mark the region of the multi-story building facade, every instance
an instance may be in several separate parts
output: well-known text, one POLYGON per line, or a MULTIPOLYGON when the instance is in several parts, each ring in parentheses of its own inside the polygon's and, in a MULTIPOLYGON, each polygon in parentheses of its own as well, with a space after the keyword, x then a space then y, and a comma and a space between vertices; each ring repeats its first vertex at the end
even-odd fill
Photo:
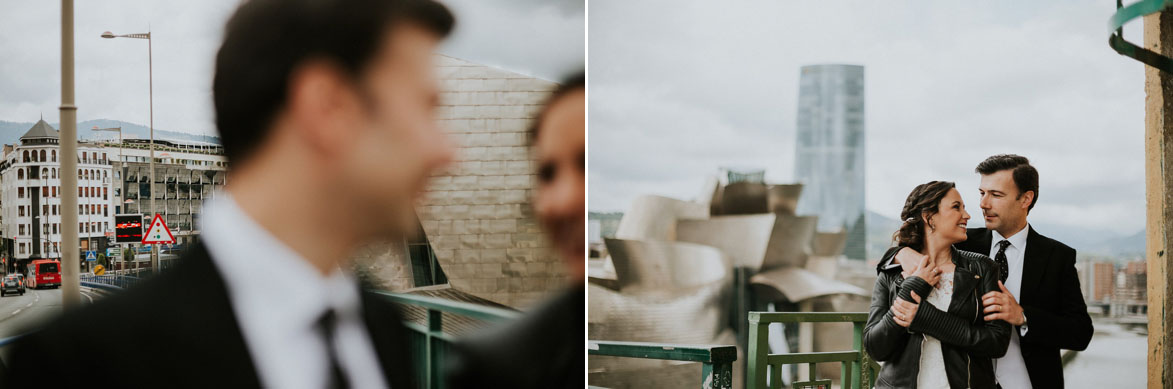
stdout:
POLYGON ((107 232, 112 230, 114 211, 111 207, 111 161, 107 150, 99 145, 87 142, 78 142, 78 226, 61 226, 61 215, 67 211, 61 208, 61 179, 65 173, 60 168, 61 156, 57 131, 41 119, 24 134, 17 145, 5 145, 3 159, 0 163, 0 229, 8 248, 6 254, 16 266, 32 258, 60 258, 64 228, 78 228, 82 251, 104 249, 107 241, 107 232))
MULTIPOLYGON (((198 216, 204 200, 211 197, 225 183, 227 164, 219 145, 203 143, 156 140, 155 186, 149 185, 149 140, 127 139, 121 143, 80 141, 78 145, 78 212, 79 246, 82 253, 91 250, 102 252, 113 243, 114 214, 141 213, 146 227, 154 217, 150 207, 151 194, 155 193, 156 213, 161 214, 180 245, 192 242, 198 234, 198 216)), ((59 138, 58 131, 42 120, 32 126, 15 145, 4 145, 0 171, 0 230, 6 243, 3 255, 11 259, 9 265, 15 267, 31 258, 60 258, 62 246, 61 201, 61 182, 59 138)))
POLYGON ((807 65, 801 68, 797 123, 795 178, 805 185, 798 209, 799 214, 819 215, 818 227, 820 231, 846 231, 848 235, 844 253, 850 259, 866 259, 864 83, 864 69, 861 65, 807 65))
POLYGON ((149 225, 155 213, 160 214, 180 245, 192 243, 199 234, 199 216, 205 201, 214 197, 227 180, 227 161, 223 154, 222 146, 208 143, 155 140, 155 171, 154 184, 150 185, 149 140, 127 139, 120 145, 115 142, 102 142, 108 153, 121 162, 114 162, 113 209, 119 214, 142 214, 145 226, 149 225), (151 208, 152 193, 154 200, 154 213, 151 208))

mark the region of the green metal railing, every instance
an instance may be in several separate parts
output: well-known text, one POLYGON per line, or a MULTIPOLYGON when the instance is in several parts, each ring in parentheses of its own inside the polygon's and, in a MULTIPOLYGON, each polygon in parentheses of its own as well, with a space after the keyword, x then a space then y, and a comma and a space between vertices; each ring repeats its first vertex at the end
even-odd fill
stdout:
POLYGON ((414 360, 423 362, 416 366, 416 380, 423 388, 436 389, 445 387, 443 367, 454 339, 452 335, 442 331, 442 314, 454 314, 492 322, 498 322, 512 320, 520 316, 520 312, 463 302, 409 294, 385 292, 376 292, 399 305, 423 307, 427 313, 425 325, 409 321, 404 325, 409 329, 408 342, 414 360))
POLYGON ((748 378, 747 389, 782 388, 782 369, 784 365, 799 364, 808 364, 810 371, 809 381, 796 382, 792 383, 792 388, 831 388, 831 379, 816 379, 816 363, 841 363, 840 387, 857 389, 862 388, 871 388, 880 367, 867 355, 862 346, 863 327, 867 320, 868 313, 802 312, 749 312, 750 331, 747 374, 748 378), (828 322, 849 322, 853 324, 853 345, 850 351, 769 354, 768 337, 768 326, 772 323, 826 323, 828 322), (767 373, 771 378, 767 387, 767 373))
POLYGON ((735 346, 729 345, 696 345, 638 342, 606 341, 589 340, 588 353, 592 355, 666 360, 700 362, 702 366, 702 389, 725 389, 732 388, 732 363, 737 359, 737 351, 735 346))

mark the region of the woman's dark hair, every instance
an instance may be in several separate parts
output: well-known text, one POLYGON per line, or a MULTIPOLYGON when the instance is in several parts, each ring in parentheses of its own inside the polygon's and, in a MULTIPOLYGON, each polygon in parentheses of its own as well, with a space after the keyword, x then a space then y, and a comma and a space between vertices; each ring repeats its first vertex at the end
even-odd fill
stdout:
POLYGON ((559 86, 545 101, 542 109, 532 124, 529 131, 529 141, 531 144, 537 139, 540 125, 553 103, 572 92, 579 90, 585 90, 585 73, 581 72, 577 72, 564 79, 559 86))
POLYGON ((903 223, 892 237, 898 245, 908 247, 918 251, 923 250, 925 243, 925 233, 926 221, 933 215, 939 212, 939 204, 948 192, 956 186, 953 182, 941 181, 933 181, 917 186, 908 196, 900 216, 903 223))

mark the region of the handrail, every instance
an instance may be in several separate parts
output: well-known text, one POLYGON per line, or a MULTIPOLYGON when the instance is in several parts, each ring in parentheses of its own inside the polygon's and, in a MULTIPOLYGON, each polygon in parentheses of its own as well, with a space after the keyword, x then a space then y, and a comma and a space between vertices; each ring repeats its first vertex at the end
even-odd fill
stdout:
POLYGON ((810 387, 817 386, 830 387, 830 380, 816 380, 816 363, 840 362, 842 366, 840 386, 846 388, 870 388, 880 366, 870 358, 862 346, 862 332, 869 313, 811 312, 750 312, 748 320, 750 324, 748 363, 747 374, 748 378, 747 389, 767 389, 767 373, 771 378, 769 388, 780 388, 782 384, 781 379, 781 370, 783 365, 807 363, 810 370, 810 381, 792 383, 794 387, 810 387), (768 337, 768 326, 772 323, 830 323, 833 322, 848 322, 853 324, 853 350, 842 351, 769 354, 768 337))
POLYGON ((651 359, 698 362, 702 362, 702 389, 732 388, 732 364, 737 358, 736 346, 730 345, 702 345, 614 341, 588 340, 588 354, 593 355, 651 359))
POLYGON ((433 389, 445 387, 442 367, 447 357, 447 351, 454 340, 453 335, 443 332, 442 313, 454 314, 487 321, 507 321, 520 317, 520 312, 433 297, 380 291, 374 291, 379 295, 401 305, 416 306, 426 309, 426 324, 422 325, 412 322, 403 323, 409 330, 409 342, 414 360, 423 361, 423 365, 416 367, 417 382, 425 388, 433 389))

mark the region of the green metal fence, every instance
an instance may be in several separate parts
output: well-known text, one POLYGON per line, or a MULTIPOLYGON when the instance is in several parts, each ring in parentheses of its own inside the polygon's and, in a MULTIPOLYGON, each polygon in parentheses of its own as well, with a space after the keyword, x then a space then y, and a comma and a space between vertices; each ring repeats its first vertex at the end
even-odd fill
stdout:
POLYGON ((792 383, 792 388, 831 388, 831 379, 817 379, 816 364, 840 362, 841 366, 840 387, 857 389, 862 388, 871 388, 880 367, 867 355, 862 346, 863 329, 867 319, 868 313, 800 312, 749 312, 750 331, 747 374, 748 378, 747 389, 782 388, 782 369, 784 365, 797 364, 808 364, 810 375, 809 381, 796 382, 792 383), (832 352, 820 352, 769 354, 768 337, 768 327, 770 323, 804 323, 849 322, 853 324, 853 350, 832 352), (767 373, 770 377, 770 385, 767 387, 767 373))
POLYGON ((516 319, 520 314, 519 312, 469 303, 416 295, 385 292, 376 292, 400 305, 421 307, 427 310, 426 323, 422 325, 414 322, 404 323, 409 330, 408 341, 413 360, 423 362, 416 366, 416 380, 423 388, 436 389, 445 388, 444 364, 454 339, 452 335, 442 331, 443 314, 454 314, 487 321, 504 321, 516 319))
POLYGON ((737 359, 737 351, 734 345, 696 345, 638 342, 604 341, 590 340, 588 346, 588 354, 594 355, 697 362, 702 363, 702 389, 725 389, 732 388, 732 363, 737 359))

